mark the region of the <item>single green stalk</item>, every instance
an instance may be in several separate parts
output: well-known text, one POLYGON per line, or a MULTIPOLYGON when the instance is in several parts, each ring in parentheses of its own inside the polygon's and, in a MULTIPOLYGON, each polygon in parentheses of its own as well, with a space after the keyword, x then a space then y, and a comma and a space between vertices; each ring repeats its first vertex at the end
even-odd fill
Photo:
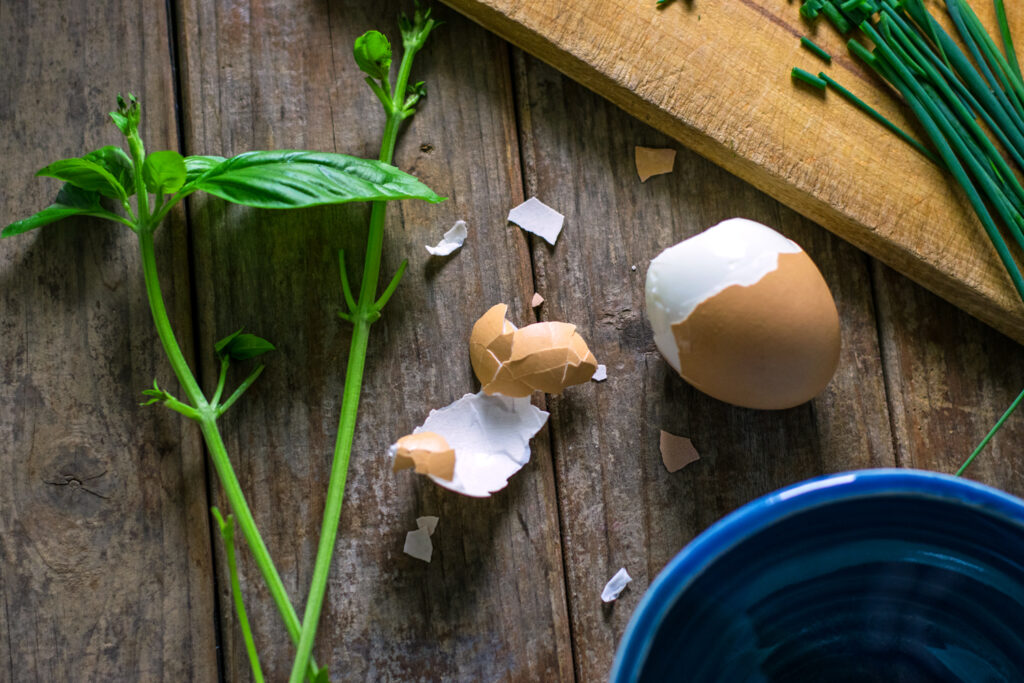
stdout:
MULTIPOLYGON (((297 614, 288 597, 286 590, 260 534, 232 466, 216 423, 216 408, 208 403, 185 359, 173 332, 164 304, 157 272, 152 228, 142 224, 137 230, 146 290, 156 331, 173 370, 188 398, 199 414, 198 421, 212 461, 233 513, 237 518, 247 544, 262 575, 293 642, 298 643, 301 628, 297 614)), ((139 198, 140 210, 148 201, 141 192, 139 198)), ((315 674, 315 663, 311 663, 308 673, 311 680, 315 674)))
POLYGON ((250 625, 244 605, 237 569, 234 539, 234 515, 229 515, 226 521, 216 506, 210 510, 217 521, 225 548, 228 565, 233 598, 240 627, 253 674, 256 683, 265 683, 250 625))
MULTIPOLYGON (((311 654, 320 617, 333 553, 335 547, 356 424, 370 330, 370 326, 380 317, 380 311, 404 271, 403 266, 387 289, 388 294, 377 299, 387 202, 373 202, 368 228, 367 249, 356 307, 343 317, 353 325, 338 428, 319 543, 297 651, 289 681, 299 683, 311 654)), ((388 164, 392 162, 400 126, 415 110, 405 105, 405 96, 413 60, 434 26, 434 20, 428 20, 414 39, 406 36, 402 59, 392 96, 381 99, 386 112, 386 120, 378 160, 388 164)), ((343 282, 347 291, 347 276, 343 275, 343 282)))
POLYGON ((954 475, 958 477, 964 473, 972 463, 977 456, 984 448, 1018 407, 1024 398, 1024 391, 1022 391, 1010 406, 967 459, 954 475))

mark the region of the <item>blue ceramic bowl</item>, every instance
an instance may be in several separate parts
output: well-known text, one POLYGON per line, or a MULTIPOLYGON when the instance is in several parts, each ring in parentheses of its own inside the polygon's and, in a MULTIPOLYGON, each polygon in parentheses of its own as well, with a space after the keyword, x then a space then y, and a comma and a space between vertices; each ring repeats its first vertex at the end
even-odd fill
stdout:
POLYGON ((763 682, 929 681, 1024 682, 1024 501, 983 485, 945 475, 911 470, 868 470, 824 477, 789 487, 750 503, 712 526, 678 554, 654 581, 631 619, 613 665, 611 681, 763 682))

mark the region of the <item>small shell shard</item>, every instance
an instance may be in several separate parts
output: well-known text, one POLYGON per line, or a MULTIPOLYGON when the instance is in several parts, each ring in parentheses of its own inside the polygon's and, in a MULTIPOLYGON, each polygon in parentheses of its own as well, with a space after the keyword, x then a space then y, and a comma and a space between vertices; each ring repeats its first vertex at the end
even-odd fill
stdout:
POLYGON ((531 197, 527 201, 512 209, 508 215, 508 221, 514 223, 525 230, 541 237, 550 244, 554 245, 562 229, 564 221, 564 216, 543 203, 535 197, 531 197))
POLYGON ((606 603, 611 602, 617 599, 625 588, 632 580, 625 568, 621 568, 607 583, 602 592, 601 597, 602 601, 606 603))
POLYGON ((437 256, 447 256, 463 246, 465 240, 468 235, 468 231, 466 222, 458 219, 451 229, 445 232, 441 241, 435 247, 426 246, 426 250, 432 255, 437 256))

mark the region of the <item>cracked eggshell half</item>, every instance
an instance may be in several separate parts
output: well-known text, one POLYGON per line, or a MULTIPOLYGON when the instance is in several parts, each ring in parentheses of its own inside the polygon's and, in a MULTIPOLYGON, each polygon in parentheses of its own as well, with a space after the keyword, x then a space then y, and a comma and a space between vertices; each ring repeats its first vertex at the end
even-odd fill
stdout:
POLYGON ((838 364, 840 345, 839 319, 835 304, 824 278, 808 255, 795 243, 763 224, 735 217, 665 250, 651 262, 646 279, 646 310, 658 349, 673 368, 693 386, 720 400, 743 407, 759 409, 788 409, 812 399, 828 384, 838 364))
POLYGON ((518 328, 505 318, 507 305, 497 304, 487 311, 473 326, 470 337, 470 352, 471 364, 484 392, 489 395, 499 394, 512 397, 528 397, 535 389, 557 395, 567 387, 589 381, 599 365, 574 325, 561 322, 541 322, 518 328))

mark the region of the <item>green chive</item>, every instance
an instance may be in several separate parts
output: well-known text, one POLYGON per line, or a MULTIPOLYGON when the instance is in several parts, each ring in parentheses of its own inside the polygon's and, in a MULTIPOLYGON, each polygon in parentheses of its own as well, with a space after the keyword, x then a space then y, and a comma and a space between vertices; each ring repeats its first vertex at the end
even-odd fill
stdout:
POLYGON ((831 63, 832 59, 832 56, 822 48, 806 37, 801 37, 800 41, 802 46, 823 60, 827 63, 831 63))
POLYGON ((820 90, 824 90, 826 87, 826 82, 817 76, 802 69, 794 67, 791 73, 793 78, 801 81, 811 86, 820 90))
POLYGON ((882 114, 873 108, 853 93, 841 85, 825 73, 821 73, 817 75, 842 96, 908 143, 929 160, 942 168, 943 163, 918 141, 882 114))

